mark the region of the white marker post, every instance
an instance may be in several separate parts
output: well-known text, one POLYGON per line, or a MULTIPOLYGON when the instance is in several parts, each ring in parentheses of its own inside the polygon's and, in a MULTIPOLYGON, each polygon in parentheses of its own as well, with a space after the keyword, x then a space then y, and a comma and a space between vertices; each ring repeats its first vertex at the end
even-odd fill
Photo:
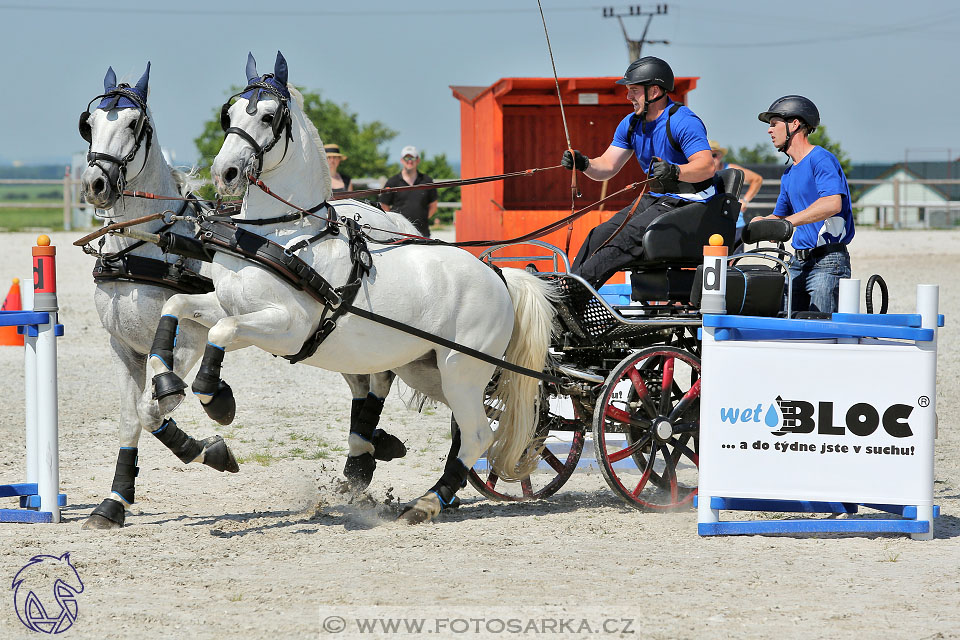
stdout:
POLYGON ((38 476, 38 492, 40 499, 40 511, 51 513, 53 523, 60 522, 59 497, 58 412, 56 331, 58 306, 56 287, 55 247, 50 246, 50 239, 43 235, 38 238, 38 246, 33 247, 34 294, 33 311, 49 313, 48 322, 37 326, 37 335, 34 341, 36 366, 36 436, 38 476))
MULTIPOLYGON (((714 314, 726 314, 725 295, 726 297, 727 262, 728 250, 720 234, 713 234, 709 239, 709 245, 704 246, 704 257, 702 274, 701 315, 714 314)), ((719 509, 711 508, 711 496, 698 492, 697 502, 698 514, 698 521, 702 523, 712 523, 719 522, 719 509)), ((714 340, 714 328, 703 326, 701 331, 703 345, 714 340)))

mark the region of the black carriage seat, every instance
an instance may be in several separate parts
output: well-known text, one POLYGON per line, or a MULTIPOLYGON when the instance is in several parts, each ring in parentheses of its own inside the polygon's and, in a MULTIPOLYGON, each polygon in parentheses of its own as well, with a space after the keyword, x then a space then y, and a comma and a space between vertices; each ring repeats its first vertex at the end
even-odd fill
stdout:
POLYGON ((732 247, 740 208, 739 198, 743 183, 743 172, 738 169, 726 169, 717 173, 715 180, 717 194, 707 202, 690 202, 665 213, 648 226, 642 239, 643 257, 628 267, 631 271, 632 299, 636 301, 664 301, 688 303, 695 273, 694 269, 703 262, 703 249, 712 234, 720 234, 728 248, 732 247))

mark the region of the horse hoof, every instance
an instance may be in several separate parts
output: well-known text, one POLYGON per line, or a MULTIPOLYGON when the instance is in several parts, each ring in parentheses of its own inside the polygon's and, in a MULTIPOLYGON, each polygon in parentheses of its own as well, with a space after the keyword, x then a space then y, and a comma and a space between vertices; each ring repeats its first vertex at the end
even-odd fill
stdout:
POLYGON ((406 456, 407 450, 403 442, 396 437, 380 429, 376 429, 373 433, 371 441, 374 447, 374 456, 377 460, 388 461, 406 456))
POLYGON ((404 509, 398 517, 399 520, 411 525, 422 523, 431 519, 431 515, 425 510, 413 506, 409 506, 404 509))
POLYGON ((125 520, 125 508, 119 501, 107 498, 97 507, 87 519, 82 526, 82 530, 109 530, 122 528, 125 520))
POLYGON ((350 483, 352 489, 356 491, 362 490, 367 488, 371 482, 377 463, 373 456, 368 453, 355 456, 349 456, 346 461, 344 469, 344 475, 350 483))
POLYGON ((185 394, 182 393, 175 394, 166 396, 157 400, 159 412, 161 416, 168 416, 176 410, 185 398, 185 394))
POLYGON ((157 400, 161 415, 167 415, 172 412, 178 407, 185 397, 184 389, 186 389, 186 384, 173 371, 169 371, 158 374, 153 377, 153 398, 157 400))
POLYGON ((208 403, 201 403, 204 410, 209 417, 222 425, 227 425, 231 424, 235 417, 236 407, 235 399, 230 386, 222 380, 220 380, 216 391, 208 403))
POLYGON ((221 436, 217 435, 205 439, 200 442, 203 448, 203 464, 221 472, 237 473, 239 470, 239 466, 231 450, 221 436))

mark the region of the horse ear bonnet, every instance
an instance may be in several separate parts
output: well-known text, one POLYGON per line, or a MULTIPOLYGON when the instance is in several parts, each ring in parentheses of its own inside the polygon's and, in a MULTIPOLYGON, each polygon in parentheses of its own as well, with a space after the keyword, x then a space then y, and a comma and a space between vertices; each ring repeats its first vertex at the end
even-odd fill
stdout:
MULTIPOLYGON (((151 64, 148 60, 145 72, 134 87, 124 84, 116 85, 116 75, 112 67, 108 67, 104 80, 104 93, 100 102, 96 108, 108 111, 117 108, 137 108, 142 110, 135 135, 139 137, 142 127, 146 121, 146 114, 142 105, 146 105, 147 100, 149 77, 151 64), (131 92, 141 99, 141 105, 121 93, 117 93, 118 88, 131 92)), ((88 143, 92 143, 92 130, 89 123, 90 104, 80 116, 78 126, 81 137, 88 143)))
MULTIPOLYGON (((286 86, 288 74, 287 64, 282 54, 278 51, 274 74, 265 74, 261 78, 256 68, 256 60, 249 51, 245 71, 249 90, 242 91, 239 96, 247 99, 246 112, 251 115, 256 114, 262 89, 249 86, 259 82, 265 83, 276 89, 278 94, 288 100, 290 96, 286 86)), ((281 134, 284 127, 293 123, 288 107, 282 99, 272 123, 272 132, 275 138, 281 134)), ((230 128, 229 110, 231 103, 229 99, 221 108, 220 117, 220 127, 225 131, 230 128)))

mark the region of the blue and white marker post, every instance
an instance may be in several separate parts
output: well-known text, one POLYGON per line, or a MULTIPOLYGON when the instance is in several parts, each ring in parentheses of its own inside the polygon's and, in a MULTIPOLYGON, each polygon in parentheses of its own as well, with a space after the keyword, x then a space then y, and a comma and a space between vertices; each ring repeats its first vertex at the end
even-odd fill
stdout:
POLYGON ((37 246, 32 248, 34 279, 34 311, 48 313, 48 321, 37 325, 35 346, 36 362, 36 399, 38 486, 40 512, 49 512, 53 523, 60 522, 59 492, 58 413, 57 360, 56 328, 57 324, 58 304, 56 289, 56 248, 50 245, 50 239, 46 236, 39 236, 37 246))
POLYGON ((933 503, 936 402, 937 329, 944 321, 938 314, 938 286, 917 286, 917 314, 859 314, 859 282, 841 281, 840 310, 828 320, 801 320, 704 313, 702 333, 702 377, 698 520, 699 535, 839 532, 844 533, 907 533, 918 540, 932 540, 938 509, 933 503), (816 518, 720 521, 720 510, 853 514, 864 507, 898 515, 898 519, 816 518))
POLYGON ((32 248, 34 285, 31 310, 0 312, 0 324, 19 327, 24 336, 26 455, 26 483, 0 484, 0 497, 20 497, 21 505, 30 509, 0 509, 0 522, 60 522, 60 506, 65 505, 66 497, 59 493, 58 402, 57 379, 57 351, 56 338, 63 335, 63 326, 57 323, 58 305, 56 290, 55 249, 46 235, 40 235, 37 246, 32 248))

